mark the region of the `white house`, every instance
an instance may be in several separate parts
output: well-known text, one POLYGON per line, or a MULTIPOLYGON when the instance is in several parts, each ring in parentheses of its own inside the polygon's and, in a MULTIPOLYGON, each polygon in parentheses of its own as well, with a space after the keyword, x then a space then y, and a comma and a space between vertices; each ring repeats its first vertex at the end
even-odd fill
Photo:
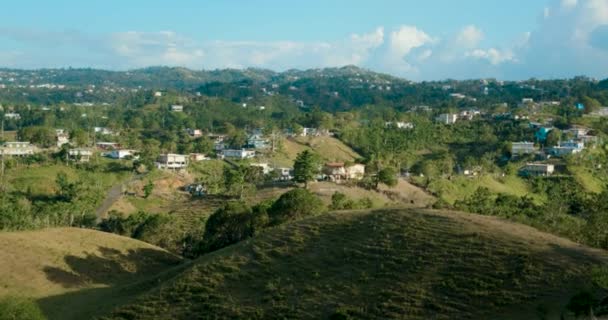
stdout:
POLYGON ((192 129, 188 128, 187 130, 186 128, 187 133, 192 137, 201 137, 203 135, 202 130, 198 129, 192 129))
POLYGON ((239 149, 224 149, 226 150, 222 150, 222 155, 221 153, 222 158, 246 159, 254 158, 256 154, 255 150, 239 149))
POLYGON ((162 92, 158 91, 157 90, 154 94, 155 97, 162 97, 162 92))
POLYGON ((458 115, 456 114, 440 114, 440 115, 436 117, 436 121, 440 123, 448 125, 456 122, 458 118, 458 115))
POLYGON ((69 139, 69 135, 66 133, 60 132, 62 133, 57 133, 56 137, 57 141, 57 147, 61 148, 64 144, 68 144, 70 143, 69 139))
POLYGON ((335 162, 331 163, 326 163, 324 166, 322 171, 324 175, 325 175, 332 181, 339 181, 346 178, 346 170, 345 166, 343 162, 335 162))
POLYGON ((136 152, 135 150, 125 149, 115 149, 106 154, 109 158, 116 159, 135 158, 136 156, 136 152))
POLYGON ((17 120, 21 119, 21 117, 19 113, 9 112, 11 113, 7 113, 4 115, 6 119, 12 119, 17 120))
POLYGON ((172 154, 161 154, 157 159, 156 166, 160 169, 168 169, 177 170, 186 168, 188 164, 188 155, 172 154))
POLYGON ((396 122, 392 122, 388 121, 390 122, 385 122, 385 126, 388 127, 395 127, 399 129, 412 129, 414 128, 414 124, 410 122, 399 122, 401 121, 396 122))
POLYGON ((182 105, 171 105, 171 111, 176 112, 182 112, 184 108, 182 105))
POLYGON ((116 135, 116 131, 115 133, 112 129, 104 127, 94 127, 94 132, 97 133, 104 135, 116 135))
POLYGON ((68 159, 73 161, 82 162, 89 162, 91 157, 93 154, 92 150, 79 148, 75 148, 77 149, 72 149, 68 150, 68 159))
POLYGON ((361 164, 352 164, 354 165, 347 166, 345 167, 346 173, 346 178, 350 180, 360 180, 364 177, 365 171, 365 165, 361 164))
POLYGON ((38 151, 35 146, 28 142, 5 142, 0 148, 1 154, 9 156, 23 156, 32 155, 38 151))
POLYGON ((284 181, 291 181, 293 178, 293 168, 286 168, 282 167, 284 168, 275 168, 275 171, 278 171, 279 180, 284 181))
POLYGON ((561 156, 568 155, 577 154, 583 151, 585 147, 585 146, 584 142, 580 141, 574 141, 570 140, 572 141, 561 142, 556 146, 550 149, 550 153, 554 155, 555 156, 561 156))
POLYGON ((536 147, 535 147, 533 142, 529 142, 523 141, 525 142, 513 142, 511 145, 511 153, 514 157, 516 155, 531 154, 537 151, 536 147))

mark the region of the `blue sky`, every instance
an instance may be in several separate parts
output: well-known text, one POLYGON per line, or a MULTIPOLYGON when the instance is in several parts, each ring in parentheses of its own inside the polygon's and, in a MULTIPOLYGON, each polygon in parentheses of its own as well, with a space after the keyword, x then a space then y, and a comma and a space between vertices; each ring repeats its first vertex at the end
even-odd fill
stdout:
POLYGON ((275 69, 330 67, 353 64, 415 80, 455 79, 492 77, 507 79, 571 77, 577 75, 586 75, 599 78, 608 77, 608 0, 400 0, 329 0, 289 1, 267 0, 221 0, 211 1, 179 0, 165 1, 157 0, 51 1, 21 0, 4 3, 0 16, 0 66, 20 68, 61 67, 90 67, 121 70, 156 65, 183 66, 196 69, 259 67, 275 69))

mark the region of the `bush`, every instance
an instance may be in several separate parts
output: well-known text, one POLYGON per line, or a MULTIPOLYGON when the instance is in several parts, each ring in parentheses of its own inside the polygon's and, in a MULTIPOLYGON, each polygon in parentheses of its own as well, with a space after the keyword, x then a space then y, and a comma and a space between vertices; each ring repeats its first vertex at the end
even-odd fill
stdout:
POLYGON ((214 251, 236 243, 252 236, 254 231, 252 221, 254 216, 252 209, 243 202, 237 201, 232 201, 227 203, 221 208, 217 209, 209 218, 206 223, 204 236, 202 246, 199 253, 214 251))
POLYGON ((272 206, 269 211, 270 224, 275 225, 324 212, 324 204, 319 198, 306 189, 301 189, 294 189, 282 195, 272 206))
POLYGON ((0 298, 0 320, 42 320, 46 319, 42 312, 35 302, 25 298, 15 297, 9 297, 0 298))

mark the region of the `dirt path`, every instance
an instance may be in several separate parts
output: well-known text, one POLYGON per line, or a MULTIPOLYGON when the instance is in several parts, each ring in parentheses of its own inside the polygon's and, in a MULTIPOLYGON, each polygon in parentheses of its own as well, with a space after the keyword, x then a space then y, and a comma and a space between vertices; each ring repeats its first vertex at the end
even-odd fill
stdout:
POLYGON ((97 216, 96 222, 99 223, 105 218, 107 217, 107 212, 112 206, 122 196, 124 188, 129 184, 141 177, 141 175, 133 175, 130 179, 117 184, 112 187, 107 193, 105 198, 101 204, 96 210, 96 218, 97 216))

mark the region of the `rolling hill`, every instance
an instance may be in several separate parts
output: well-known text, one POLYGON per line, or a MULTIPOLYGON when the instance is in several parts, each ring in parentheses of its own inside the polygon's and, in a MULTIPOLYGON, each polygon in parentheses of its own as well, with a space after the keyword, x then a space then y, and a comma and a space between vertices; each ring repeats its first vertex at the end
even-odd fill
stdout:
POLYGON ((386 209, 384 210, 337 212, 310 218, 272 229, 256 237, 200 258, 186 271, 136 299, 133 303, 119 308, 105 319, 390 319, 522 319, 559 318, 571 296, 589 286, 589 269, 593 266, 608 261, 604 251, 590 249, 528 227, 485 216, 420 209, 386 209))
POLYGON ((145 281, 174 267, 181 259, 157 247, 135 240, 107 233, 84 229, 70 228, 57 228, 35 231, 11 232, 0 232, 0 298, 4 296, 21 296, 31 298, 37 301, 43 312, 50 319, 86 319, 105 312, 146 288, 145 281))
POLYGON ((276 166, 293 167, 293 163, 297 155, 305 150, 310 150, 320 155, 323 161, 330 162, 336 161, 345 162, 353 162, 361 156, 341 141, 333 137, 322 136, 316 137, 301 137, 285 139, 282 142, 282 149, 275 153, 270 155, 262 155, 261 160, 263 163, 265 161, 276 166))

